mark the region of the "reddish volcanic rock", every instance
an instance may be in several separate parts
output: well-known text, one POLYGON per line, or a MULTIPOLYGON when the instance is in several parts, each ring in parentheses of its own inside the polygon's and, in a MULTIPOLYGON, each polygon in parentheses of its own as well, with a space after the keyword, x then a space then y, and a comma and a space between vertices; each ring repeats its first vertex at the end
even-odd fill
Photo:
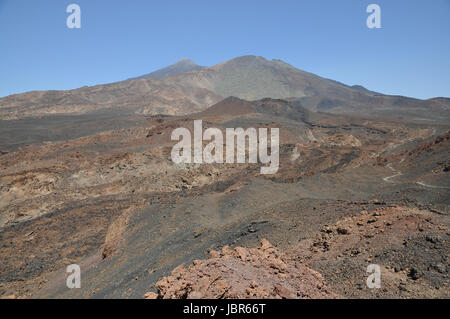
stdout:
POLYGON ((228 246, 223 247, 222 251, 211 251, 209 260, 195 260, 191 266, 186 268, 182 265, 174 269, 171 275, 162 279, 155 285, 159 294, 148 293, 144 296, 148 299, 162 298, 166 299, 189 298, 292 298, 338 298, 339 296, 330 291, 325 284, 324 278, 317 272, 283 255, 264 238, 259 248, 249 248, 237 247, 233 249, 228 246))

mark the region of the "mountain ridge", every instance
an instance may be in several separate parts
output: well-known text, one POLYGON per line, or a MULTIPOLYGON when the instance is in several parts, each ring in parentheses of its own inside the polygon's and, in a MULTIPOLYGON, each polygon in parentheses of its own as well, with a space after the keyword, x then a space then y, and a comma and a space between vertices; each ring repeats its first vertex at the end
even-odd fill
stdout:
POLYGON ((0 118, 5 120, 26 117, 37 117, 53 114, 83 114, 104 109, 112 109, 118 112, 123 111, 146 115, 157 114, 180 115, 199 112, 229 96, 234 96, 246 100, 259 100, 264 98, 283 99, 289 100, 310 110, 341 114, 350 114, 444 121, 450 118, 450 99, 440 98, 422 100, 373 92, 357 85, 351 86, 298 69, 280 60, 268 60, 260 56, 247 55, 239 57, 208 67, 200 67, 188 59, 184 59, 168 67, 134 79, 65 91, 37 91, 8 96, 0 99, 0 118))
POLYGON ((204 67, 197 64, 188 58, 184 58, 168 66, 146 74, 140 76, 127 79, 128 80, 147 79, 154 78, 159 79, 171 75, 178 74, 194 70, 200 69, 204 67))

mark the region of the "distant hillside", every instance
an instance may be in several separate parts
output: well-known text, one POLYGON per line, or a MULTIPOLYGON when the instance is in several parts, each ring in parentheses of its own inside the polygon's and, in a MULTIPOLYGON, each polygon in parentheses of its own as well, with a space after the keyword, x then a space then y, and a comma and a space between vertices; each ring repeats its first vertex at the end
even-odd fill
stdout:
POLYGON ((229 97, 215 104, 204 111, 198 113, 198 117, 218 117, 229 116, 234 117, 254 113, 259 113, 277 117, 282 117, 293 120, 300 121, 307 121, 311 116, 311 112, 300 106, 284 100, 278 99, 265 98, 260 100, 248 101, 235 97, 229 97))

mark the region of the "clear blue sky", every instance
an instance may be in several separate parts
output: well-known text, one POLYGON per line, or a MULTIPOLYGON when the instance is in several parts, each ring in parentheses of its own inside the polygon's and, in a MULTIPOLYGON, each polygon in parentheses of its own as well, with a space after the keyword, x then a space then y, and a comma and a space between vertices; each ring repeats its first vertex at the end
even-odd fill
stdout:
POLYGON ((425 98, 450 95, 450 0, 421 1, 417 0, 294 0, 290 1, 240 0, 179 0, 109 0, 0 0, 0 96, 33 90, 68 89, 118 81, 150 72, 187 57, 202 65, 212 65, 239 56, 250 54, 281 59, 301 69, 351 85, 358 84, 379 92, 425 98), (366 24, 366 6, 371 3, 379 4, 382 10, 382 29, 367 29, 366 24), (72 3, 80 5, 82 12, 82 28, 78 30, 66 28, 66 6, 72 3))

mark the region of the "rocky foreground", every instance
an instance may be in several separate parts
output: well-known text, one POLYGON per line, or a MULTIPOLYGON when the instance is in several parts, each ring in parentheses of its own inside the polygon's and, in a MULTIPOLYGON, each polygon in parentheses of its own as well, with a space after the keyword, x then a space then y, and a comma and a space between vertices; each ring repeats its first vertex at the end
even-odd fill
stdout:
POLYGON ((281 252, 263 238, 259 248, 230 247, 226 246, 220 251, 211 251, 209 260, 194 260, 193 264, 187 268, 182 265, 174 269, 170 276, 165 277, 155 284, 156 292, 149 292, 144 296, 148 299, 166 298, 283 298, 287 299, 304 298, 329 298, 356 297, 366 291, 366 297, 373 296, 393 297, 397 296, 432 297, 439 298, 448 297, 450 290, 448 276, 448 259, 450 226, 445 218, 432 212, 404 207, 382 207, 370 212, 364 210, 354 216, 344 218, 332 225, 326 225, 315 235, 281 252), (366 287, 366 278, 370 275, 362 270, 370 264, 378 264, 381 270, 381 287, 373 289, 366 287), (318 272, 310 268, 318 269, 327 275, 328 281, 318 272))
POLYGON ((192 266, 186 268, 182 265, 176 268, 171 275, 162 279, 155 285, 159 293, 150 292, 145 295, 147 299, 165 298, 190 299, 206 298, 210 299, 227 298, 254 298, 258 299, 265 298, 279 299, 306 298, 338 298, 325 284, 325 279, 317 272, 284 255, 266 240, 262 238, 260 248, 249 248, 237 247, 233 249, 229 246, 225 246, 221 251, 211 251, 209 260, 195 260, 192 266))

